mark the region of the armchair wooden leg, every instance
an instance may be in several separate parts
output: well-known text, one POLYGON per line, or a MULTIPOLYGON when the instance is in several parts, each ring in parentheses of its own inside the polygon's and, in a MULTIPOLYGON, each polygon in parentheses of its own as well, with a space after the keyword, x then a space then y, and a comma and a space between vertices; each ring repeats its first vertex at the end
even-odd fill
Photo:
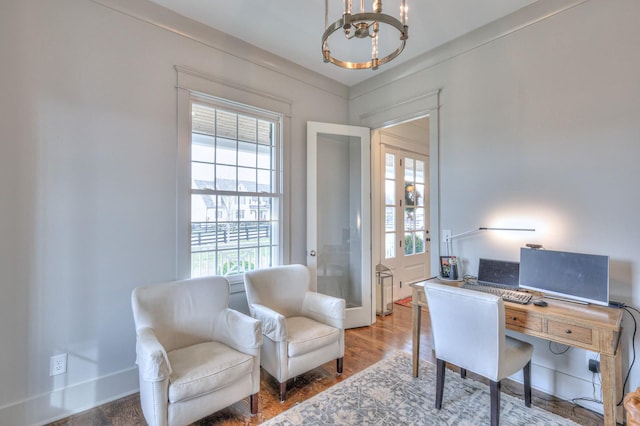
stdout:
POLYGON ((491 426, 499 426, 500 403, 501 383, 499 382, 490 381, 490 387, 491 409, 491 426))
POLYGON ((444 386, 445 374, 446 362, 440 359, 437 359, 436 374, 436 394, 435 409, 441 409, 442 403, 444 386))
POLYGON ((467 370, 462 368, 460 368, 460 376, 462 379, 466 379, 467 370))
POLYGON ((258 409, 259 403, 258 393, 253 393, 255 394, 250 395, 250 402, 251 414, 254 415, 258 413, 258 409))
POLYGON ((525 366, 523 370, 524 378, 524 398, 526 407, 531 407, 531 360, 525 366))
POLYGON ((343 373, 343 362, 344 358, 342 357, 336 359, 336 365, 338 375, 343 373))
POLYGON ((285 401, 286 391, 286 385, 287 385, 286 381, 281 383, 280 384, 280 391, 279 389, 280 402, 284 402, 285 401))

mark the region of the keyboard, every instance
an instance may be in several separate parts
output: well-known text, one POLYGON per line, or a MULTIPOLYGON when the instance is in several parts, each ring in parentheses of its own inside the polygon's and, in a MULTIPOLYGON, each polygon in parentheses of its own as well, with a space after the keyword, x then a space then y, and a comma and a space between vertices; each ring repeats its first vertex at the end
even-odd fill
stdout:
POLYGON ((495 295, 501 297, 505 301, 512 302, 520 304, 528 304, 533 296, 529 293, 519 292, 514 290, 510 290, 496 287, 474 284, 468 283, 462 284, 462 288, 473 290, 495 295))

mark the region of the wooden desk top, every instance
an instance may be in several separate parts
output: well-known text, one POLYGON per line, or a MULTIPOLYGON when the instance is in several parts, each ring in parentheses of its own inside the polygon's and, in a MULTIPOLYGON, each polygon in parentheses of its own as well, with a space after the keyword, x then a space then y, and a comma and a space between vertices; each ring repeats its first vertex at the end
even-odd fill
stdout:
MULTIPOLYGON (((595 305, 575 303, 553 299, 546 299, 548 306, 544 307, 536 306, 531 303, 524 305, 505 301, 505 317, 508 329, 548 339, 553 336, 555 341, 597 352, 614 354, 616 349, 621 329, 623 309, 595 305)), ((426 281, 410 284, 418 291, 417 304, 428 307, 425 297, 421 297, 420 293, 424 294, 424 285, 426 281)), ((431 280, 441 284, 461 286, 463 282, 447 282, 439 280, 431 280)))

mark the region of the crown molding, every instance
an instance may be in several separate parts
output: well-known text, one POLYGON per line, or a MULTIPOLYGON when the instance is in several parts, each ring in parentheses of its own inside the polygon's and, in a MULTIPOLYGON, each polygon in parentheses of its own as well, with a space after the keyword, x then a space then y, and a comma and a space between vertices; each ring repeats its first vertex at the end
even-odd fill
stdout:
POLYGON ((508 15, 431 50, 416 58, 410 60, 402 65, 379 74, 351 87, 349 93, 349 100, 352 101, 366 95, 392 83, 406 78, 451 59, 469 52, 533 25, 548 19, 591 0, 539 0, 508 15))
POLYGON ((348 86, 310 70, 295 63, 261 49, 230 35, 185 17, 159 5, 147 0, 88 0, 96 4, 191 40, 250 63, 345 99, 348 99, 348 86))

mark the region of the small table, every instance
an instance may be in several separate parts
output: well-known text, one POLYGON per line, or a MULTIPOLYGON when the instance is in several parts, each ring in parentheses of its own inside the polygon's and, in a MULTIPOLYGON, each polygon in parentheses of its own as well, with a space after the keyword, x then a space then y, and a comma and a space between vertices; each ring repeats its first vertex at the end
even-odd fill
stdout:
MULTIPOLYGON (((599 353, 600 357, 603 401, 604 424, 614 426, 616 422, 623 423, 622 407, 615 406, 622 396, 621 337, 623 310, 609 307, 579 304, 557 300, 548 300, 548 307, 539 307, 532 304, 523 305, 505 301, 505 320, 507 329, 559 343, 599 353)), ((412 291, 413 344, 413 357, 412 372, 414 377, 418 377, 420 334, 422 307, 428 307, 424 286, 426 281, 410 284, 412 291)), ((432 280, 442 284, 460 286, 461 282, 445 282, 438 280, 432 280)))

